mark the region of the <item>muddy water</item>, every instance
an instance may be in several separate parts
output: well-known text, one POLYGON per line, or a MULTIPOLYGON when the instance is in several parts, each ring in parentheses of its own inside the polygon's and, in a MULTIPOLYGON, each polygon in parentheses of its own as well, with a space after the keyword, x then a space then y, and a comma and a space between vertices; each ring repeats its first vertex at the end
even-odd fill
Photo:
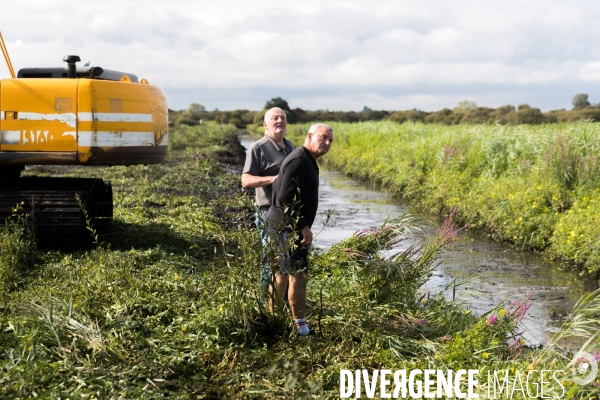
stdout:
MULTIPOLYGON (((523 321, 524 335, 528 343, 534 345, 547 343, 581 295, 594 289, 594 284, 581 281, 575 274, 561 270, 558 265, 551 263, 534 253, 515 250, 503 245, 464 233, 459 241, 442 252, 440 262, 430 279, 422 289, 423 293, 437 294, 453 281, 472 280, 454 290, 448 289, 444 294, 447 299, 451 299, 454 293, 457 300, 463 302, 476 313, 483 314, 502 302, 525 298, 532 293, 531 307, 523 321)), ((387 194, 333 171, 321 169, 319 192, 319 211, 312 230, 318 235, 314 241, 315 246, 326 248, 339 241, 350 236, 357 230, 379 227, 385 220, 402 215, 410 209, 409 205, 400 203, 387 194), (323 226, 328 214, 332 216, 328 224, 323 226)), ((415 215, 422 221, 418 224, 422 232, 416 232, 408 239, 402 242, 396 252, 434 234, 440 222, 415 215)), ((251 137, 244 136, 239 139, 246 149, 252 141, 251 137)))

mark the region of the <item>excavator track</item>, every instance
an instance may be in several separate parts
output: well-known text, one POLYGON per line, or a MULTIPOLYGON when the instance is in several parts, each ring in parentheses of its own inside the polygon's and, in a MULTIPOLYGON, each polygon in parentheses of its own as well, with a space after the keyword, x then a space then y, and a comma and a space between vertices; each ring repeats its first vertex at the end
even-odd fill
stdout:
POLYGON ((99 218, 112 218, 113 214, 112 191, 111 184, 100 179, 86 178, 71 178, 21 177, 0 183, 0 221, 4 221, 12 215, 17 214, 27 214, 33 223, 38 247, 56 249, 74 249, 90 244, 92 240, 88 224, 99 218), (82 204, 86 212, 82 211, 82 204))

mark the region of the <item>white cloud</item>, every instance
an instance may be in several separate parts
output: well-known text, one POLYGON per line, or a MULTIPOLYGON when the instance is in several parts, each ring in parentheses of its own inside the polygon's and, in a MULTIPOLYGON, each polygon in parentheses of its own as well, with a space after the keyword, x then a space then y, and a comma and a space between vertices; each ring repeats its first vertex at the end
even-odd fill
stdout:
MULTIPOLYGON (((600 45, 594 36, 600 29, 600 3, 590 0, 567 3, 559 0, 535 1, 498 0, 449 2, 440 0, 411 1, 383 0, 372 2, 349 0, 292 2, 271 0, 214 2, 184 0, 139 2, 107 0, 100 5, 66 0, 59 2, 32 0, 24 6, 15 2, 4 5, 0 23, 15 67, 61 65, 64 54, 77 54, 96 65, 134 73, 163 87, 175 108, 183 108, 191 93, 200 98, 190 100, 206 104, 203 92, 228 93, 228 97, 219 97, 214 106, 227 109, 246 104, 248 108, 259 108, 265 103, 256 96, 273 91, 273 97, 287 93, 290 104, 303 103, 305 108, 360 109, 368 99, 371 107, 381 104, 390 109, 428 107, 439 103, 451 107, 468 96, 488 99, 503 98, 501 89, 509 85, 513 99, 503 103, 540 102, 551 108, 568 107, 572 96, 564 98, 564 87, 572 85, 574 94, 585 90, 595 102, 599 96, 587 83, 600 81, 600 45), (402 96, 389 94, 385 88, 403 92, 402 96), (538 97, 531 99, 532 84, 538 97), (308 89, 316 94, 306 96, 308 89), (363 88, 359 95, 355 87, 363 88)), ((0 66, 0 77, 8 73, 0 66)))
POLYGON ((580 79, 586 82, 600 82, 600 61, 595 61, 593 62, 589 62, 582 65, 578 75, 580 79))

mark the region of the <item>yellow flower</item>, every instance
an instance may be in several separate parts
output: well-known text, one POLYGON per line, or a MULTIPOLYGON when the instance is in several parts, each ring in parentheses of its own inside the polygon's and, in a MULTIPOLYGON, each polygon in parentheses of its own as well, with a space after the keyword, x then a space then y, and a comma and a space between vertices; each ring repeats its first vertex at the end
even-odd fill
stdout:
POLYGON ((470 308, 469 310, 468 308, 465 312, 465 315, 469 315, 471 312, 470 308))
POLYGON ((487 352, 484 352, 482 355, 483 358, 486 359, 490 356, 489 355, 487 352))
POLYGON ((500 309, 502 310, 499 310, 499 314, 502 316, 504 316, 506 312, 504 309, 500 309))
POLYGON ((176 281, 179 280, 179 276, 177 275, 175 275, 175 279, 176 281))
POLYGON ((424 303, 427 301, 424 299, 422 299, 421 302, 424 303))

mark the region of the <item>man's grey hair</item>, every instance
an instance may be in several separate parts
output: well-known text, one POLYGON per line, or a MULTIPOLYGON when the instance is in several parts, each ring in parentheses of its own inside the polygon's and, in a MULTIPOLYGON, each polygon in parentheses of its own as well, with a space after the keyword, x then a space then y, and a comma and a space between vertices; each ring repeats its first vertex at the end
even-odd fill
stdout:
POLYGON ((286 121, 287 119, 287 115, 286 115, 284 110, 279 107, 273 107, 269 109, 264 113, 263 119, 266 123, 267 121, 267 116, 274 110, 282 111, 286 116, 286 121))
POLYGON ((318 123, 310 126, 308 133, 316 133, 321 127, 325 127, 330 133, 333 133, 333 129, 328 125, 320 123, 318 123))

